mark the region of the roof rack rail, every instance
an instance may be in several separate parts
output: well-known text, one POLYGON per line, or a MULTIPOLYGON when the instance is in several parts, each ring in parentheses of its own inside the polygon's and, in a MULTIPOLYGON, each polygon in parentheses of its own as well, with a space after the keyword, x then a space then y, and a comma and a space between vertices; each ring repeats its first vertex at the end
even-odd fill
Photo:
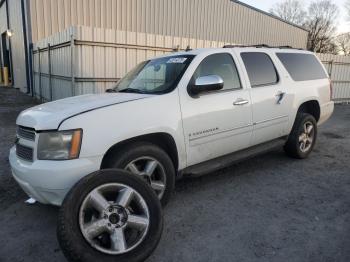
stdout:
POLYGON ((232 45, 228 44, 230 45, 224 45, 223 48, 228 48, 241 47, 246 47, 246 46, 238 44, 236 45, 232 45))
POLYGON ((258 44, 256 45, 252 45, 252 47, 261 48, 273 48, 273 47, 266 44, 258 44))
POLYGON ((278 46, 278 48, 283 49, 295 49, 291 46, 287 45, 283 46, 278 46))
POLYGON ((302 50, 306 50, 302 48, 295 48, 291 46, 287 45, 285 46, 279 46, 275 48, 283 49, 287 49, 302 50))
POLYGON ((266 44, 262 44, 250 45, 246 45, 236 44, 234 45, 224 45, 223 48, 227 48, 242 47, 249 47, 264 48, 262 47, 268 48, 272 48, 272 47, 266 44))
POLYGON ((284 49, 288 49, 305 50, 302 48, 295 48, 291 46, 287 45, 281 46, 272 46, 265 44, 246 45, 242 45, 236 44, 234 45, 224 45, 223 48, 228 48, 243 47, 241 48, 247 47, 264 48, 275 48, 284 49))

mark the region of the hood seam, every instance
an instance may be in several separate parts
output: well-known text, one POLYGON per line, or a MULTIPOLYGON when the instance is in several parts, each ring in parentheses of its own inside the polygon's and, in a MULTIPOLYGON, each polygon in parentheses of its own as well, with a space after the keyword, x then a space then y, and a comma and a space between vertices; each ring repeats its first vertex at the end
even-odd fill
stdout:
POLYGON ((143 97, 130 100, 119 102, 107 105, 101 106, 94 108, 83 111, 72 115, 67 117, 62 120, 61 121, 58 126, 57 129, 58 130, 63 123, 64 122, 69 119, 82 114, 93 111, 99 109, 115 105, 129 102, 139 100, 144 99, 150 96, 145 96, 147 97, 143 97))

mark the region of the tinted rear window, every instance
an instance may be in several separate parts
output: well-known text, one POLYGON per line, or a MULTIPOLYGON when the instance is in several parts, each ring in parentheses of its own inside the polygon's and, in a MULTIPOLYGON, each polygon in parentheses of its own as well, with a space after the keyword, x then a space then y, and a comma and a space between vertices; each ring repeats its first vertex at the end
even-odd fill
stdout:
POLYGON ((315 56, 311 54, 291 53, 278 53, 276 54, 294 81, 303 81, 321 79, 328 78, 323 68, 320 63, 315 56))
POLYGON ((241 56, 246 68, 250 82, 252 87, 256 87, 266 85, 270 85, 274 84, 278 82, 278 76, 274 65, 270 57, 266 53, 256 52, 250 52, 246 53, 241 53, 241 56))

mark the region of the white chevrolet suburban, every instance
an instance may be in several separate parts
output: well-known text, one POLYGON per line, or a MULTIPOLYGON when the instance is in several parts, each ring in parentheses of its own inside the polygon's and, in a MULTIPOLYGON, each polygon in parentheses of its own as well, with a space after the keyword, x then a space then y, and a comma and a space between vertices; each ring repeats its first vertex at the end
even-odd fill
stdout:
POLYGON ((162 228, 161 202, 164 206, 169 199, 177 177, 208 173, 238 161, 283 145, 287 154, 296 158, 305 158, 310 154, 316 142, 317 126, 327 120, 333 112, 332 89, 326 70, 313 53, 284 47, 270 48, 263 46, 240 47, 228 46, 220 49, 203 49, 171 54, 140 63, 105 94, 78 96, 44 104, 23 111, 17 118, 17 138, 9 156, 13 176, 27 194, 41 203, 62 205, 58 216, 57 236, 64 255, 71 261, 118 261, 123 262, 142 261, 150 255, 160 240, 162 228))
POLYGON ((263 46, 226 46, 225 48, 192 50, 185 52, 174 53, 142 62, 121 79, 113 89, 109 89, 105 94, 92 94, 73 97, 42 104, 23 111, 17 118, 17 140, 9 155, 13 177, 29 196, 42 203, 60 205, 70 188, 85 176, 95 171, 110 168, 121 168, 142 176, 156 192, 163 205, 168 201, 175 184, 175 179, 183 175, 197 175, 211 172, 234 162, 282 145, 289 156, 297 158, 306 158, 315 145, 318 126, 331 116, 335 105, 331 102, 332 88, 327 72, 316 56, 311 52, 284 47, 274 48, 263 46))

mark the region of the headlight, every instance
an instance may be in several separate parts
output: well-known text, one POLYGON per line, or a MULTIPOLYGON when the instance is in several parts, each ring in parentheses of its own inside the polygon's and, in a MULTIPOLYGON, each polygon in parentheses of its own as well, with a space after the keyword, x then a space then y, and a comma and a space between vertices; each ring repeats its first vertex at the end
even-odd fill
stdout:
POLYGON ((41 160, 62 160, 75 159, 79 157, 81 143, 82 137, 82 132, 81 128, 76 130, 60 131, 47 132, 43 132, 39 134, 38 148, 37 154, 37 158, 41 160))

